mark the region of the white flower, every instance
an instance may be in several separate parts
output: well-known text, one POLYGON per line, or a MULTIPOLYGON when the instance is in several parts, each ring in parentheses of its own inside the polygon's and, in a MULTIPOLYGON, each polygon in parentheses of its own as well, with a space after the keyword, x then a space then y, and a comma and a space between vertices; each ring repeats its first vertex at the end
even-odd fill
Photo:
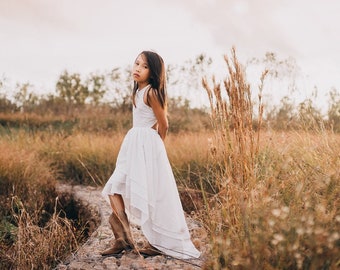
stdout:
POLYGON ((275 239, 279 242, 283 241, 284 240, 284 236, 281 234, 274 234, 274 239, 275 239))
POLYGON ((297 234, 301 236, 302 235, 304 234, 304 229, 300 227, 296 229, 297 234))
POLYGON ((272 213, 275 217, 279 217, 281 213, 281 210, 279 209, 274 209, 273 208, 272 213))
POLYGON ((283 212, 287 214, 288 214, 290 209, 288 208, 290 207, 284 206, 281 208, 282 212, 283 212))
POLYGON ((272 227, 275 225, 275 221, 271 219, 268 221, 269 226, 272 227))

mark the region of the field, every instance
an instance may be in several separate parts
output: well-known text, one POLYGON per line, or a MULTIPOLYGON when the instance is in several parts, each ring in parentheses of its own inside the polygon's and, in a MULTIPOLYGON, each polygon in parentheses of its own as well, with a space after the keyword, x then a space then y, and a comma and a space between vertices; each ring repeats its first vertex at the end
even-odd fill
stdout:
MULTIPOLYGON (((271 129, 262 118, 263 106, 259 101, 257 116, 255 120, 253 104, 249 96, 249 90, 236 58, 226 59, 229 68, 230 78, 223 86, 204 79, 203 83, 211 102, 210 114, 194 113, 186 107, 170 116, 170 121, 174 126, 165 142, 169 157, 179 188, 190 188, 201 195, 194 198, 193 205, 201 205, 195 211, 208 232, 211 243, 211 254, 205 262, 204 269, 339 269, 340 262, 340 135, 318 123, 309 122, 294 129, 271 129), (222 98, 222 91, 226 91, 227 99, 222 98)), ((130 124, 130 115, 112 112, 116 120, 94 108, 83 111, 81 115, 43 116, 32 113, 5 113, 1 115, 0 136, 0 202, 2 206, 0 212, 0 269, 51 269, 61 259, 80 245, 90 231, 87 221, 90 217, 71 196, 57 197, 55 188, 59 181, 86 185, 103 186, 113 170, 121 142, 130 124)))
MULTIPOLYGON (((220 149, 213 143, 215 134, 210 132, 174 134, 170 134, 166 142, 169 157, 180 187, 186 186, 202 191, 205 195, 205 209, 199 211, 202 219, 211 236, 214 258, 209 264, 213 268, 247 268, 254 264, 263 269, 283 269, 287 267, 294 269, 317 269, 322 266, 333 270, 339 262, 339 229, 340 223, 339 200, 340 136, 332 133, 278 132, 266 132, 261 135, 259 151, 256 158, 256 179, 248 183, 236 182, 226 177, 226 172, 217 165, 225 161, 217 155, 220 149)), ((4 244, 14 240, 14 245, 1 250, 8 251, 0 256, 14 256, 6 259, 19 262, 18 257, 25 255, 21 260, 29 259, 27 253, 32 248, 28 243, 30 238, 39 236, 34 233, 43 218, 39 216, 49 208, 53 208, 56 199, 53 195, 57 181, 71 181, 91 185, 102 185, 113 170, 115 159, 123 134, 76 134, 64 137, 43 132, 32 135, 20 131, 15 134, 2 136, 0 144, 1 152, 2 205, 4 210, 14 213, 14 221, 2 216, 1 238, 4 244)), ((53 243, 63 243, 63 238, 75 234, 64 223, 68 221, 53 214, 44 226, 47 236, 43 240, 48 247, 53 243)), ((30 258, 34 261, 41 258, 30 258)))

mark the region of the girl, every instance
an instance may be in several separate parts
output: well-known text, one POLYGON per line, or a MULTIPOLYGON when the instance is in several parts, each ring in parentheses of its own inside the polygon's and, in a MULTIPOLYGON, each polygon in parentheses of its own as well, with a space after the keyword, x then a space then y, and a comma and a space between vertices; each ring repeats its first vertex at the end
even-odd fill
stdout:
POLYGON ((117 159, 115 170, 103 189, 102 193, 108 200, 112 208, 112 213, 108 219, 116 239, 112 247, 102 252, 102 255, 118 254, 125 250, 132 249, 144 255, 149 256, 164 254, 183 259, 198 258, 200 253, 194 246, 190 239, 190 235, 188 230, 174 177, 163 142, 166 137, 168 128, 168 122, 166 114, 166 92, 165 69, 163 59, 156 53, 149 51, 143 51, 136 59, 132 70, 134 85, 132 97, 133 105, 133 127, 128 132, 123 141, 117 159), (131 234, 127 214, 132 221, 141 226, 142 231, 149 243, 145 248, 137 251, 131 234))

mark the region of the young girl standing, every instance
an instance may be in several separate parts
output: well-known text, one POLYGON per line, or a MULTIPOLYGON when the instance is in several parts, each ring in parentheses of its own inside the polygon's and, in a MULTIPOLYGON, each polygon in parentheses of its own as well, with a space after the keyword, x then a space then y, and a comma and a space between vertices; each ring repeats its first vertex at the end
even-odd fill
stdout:
POLYGON ((167 135, 168 123, 166 112, 166 88, 165 69, 163 60, 156 52, 144 51, 137 56, 132 70, 134 85, 132 97, 133 105, 133 126, 125 136, 118 155, 115 169, 101 193, 109 200, 112 210, 109 221, 116 239, 112 247, 102 252, 102 255, 118 254, 125 250, 136 249, 130 230, 127 214, 132 221, 141 226, 142 231, 149 243, 146 247, 138 251, 144 255, 153 255, 164 254, 183 259, 197 258, 201 255, 192 243, 174 177, 163 142, 167 135))

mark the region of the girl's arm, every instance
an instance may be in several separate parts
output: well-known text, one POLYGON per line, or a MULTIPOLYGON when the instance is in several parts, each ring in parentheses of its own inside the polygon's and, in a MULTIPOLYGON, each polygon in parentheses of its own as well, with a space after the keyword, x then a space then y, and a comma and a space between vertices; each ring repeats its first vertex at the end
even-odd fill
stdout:
POLYGON ((167 134, 168 128, 168 120, 166 115, 166 111, 160 104, 154 92, 151 90, 152 91, 148 91, 149 99, 149 104, 151 108, 152 108, 157 120, 158 128, 158 132, 163 141, 164 140, 165 140, 167 134))

